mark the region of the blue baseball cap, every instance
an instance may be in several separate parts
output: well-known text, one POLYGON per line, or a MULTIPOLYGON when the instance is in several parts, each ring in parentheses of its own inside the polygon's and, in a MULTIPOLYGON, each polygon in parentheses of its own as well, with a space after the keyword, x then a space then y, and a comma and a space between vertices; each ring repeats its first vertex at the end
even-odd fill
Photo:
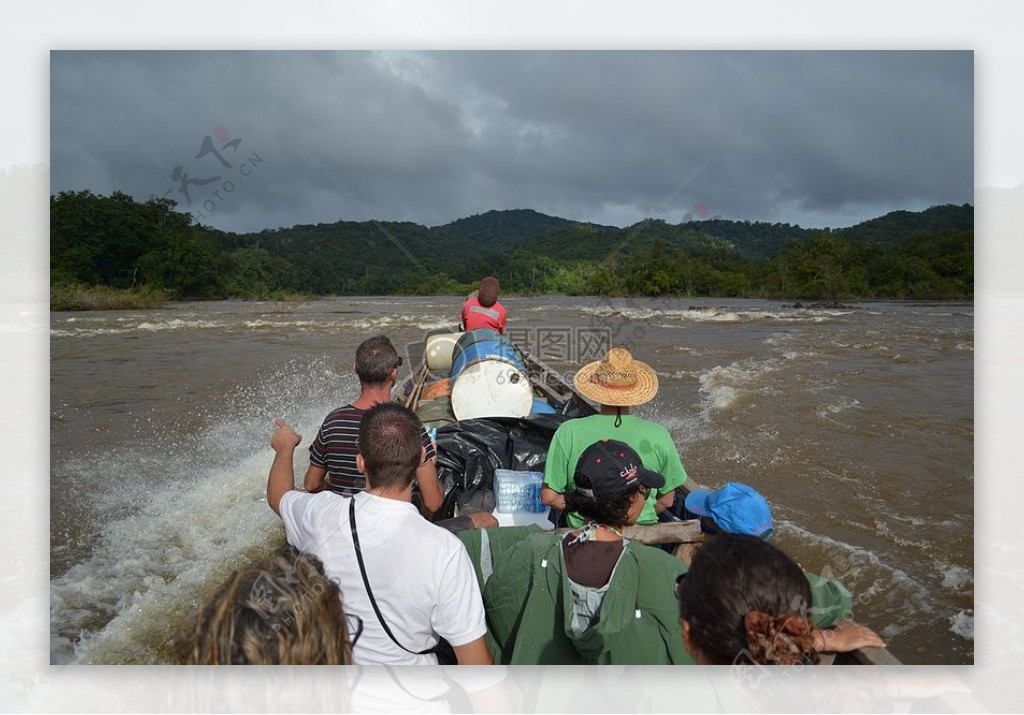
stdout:
POLYGON ((695 515, 708 518, 722 531, 728 533, 749 535, 765 539, 770 538, 773 533, 773 524, 771 510, 767 501, 759 492, 744 484, 731 482, 715 491, 699 490, 690 493, 685 500, 685 508, 695 515))

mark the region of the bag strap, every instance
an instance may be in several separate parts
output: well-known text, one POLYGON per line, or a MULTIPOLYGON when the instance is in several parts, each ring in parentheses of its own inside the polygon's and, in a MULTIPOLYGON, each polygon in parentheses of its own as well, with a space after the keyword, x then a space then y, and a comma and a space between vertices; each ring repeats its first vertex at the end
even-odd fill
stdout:
POLYGON ((356 524, 354 502, 356 497, 352 496, 350 500, 349 512, 350 520, 350 527, 355 551, 365 589, 377 618, 389 638, 401 649, 411 654, 422 655, 434 652, 436 647, 420 651, 413 651, 407 648, 397 640, 386 623, 373 595, 367 576, 361 552, 356 524))

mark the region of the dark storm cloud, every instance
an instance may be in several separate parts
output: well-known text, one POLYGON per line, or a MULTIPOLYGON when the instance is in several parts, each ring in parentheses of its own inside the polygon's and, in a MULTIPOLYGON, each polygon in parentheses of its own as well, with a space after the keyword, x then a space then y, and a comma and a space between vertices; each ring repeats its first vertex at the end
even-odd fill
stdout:
POLYGON ((222 181, 190 188, 194 209, 213 206, 202 222, 238 231, 344 219, 365 220, 366 214, 321 175, 317 162, 335 175, 372 217, 434 225, 491 209, 528 208, 571 218, 624 225, 654 214, 671 197, 658 217, 676 222, 697 203, 726 218, 787 221, 807 225, 844 225, 897 208, 917 209, 940 203, 973 200, 973 59, 970 52, 760 53, 711 52, 165 53, 53 53, 51 61, 51 190, 88 188, 103 193, 119 189, 140 198, 166 195, 186 204, 170 174, 179 165, 194 179, 220 175, 222 181), (195 158, 208 134, 218 149, 230 139, 242 140, 223 151, 229 170, 212 155, 195 158), (260 158, 243 179, 237 166, 254 154, 260 158), (226 178, 234 191, 209 196, 226 178), (700 167, 695 179, 680 189, 680 184, 700 167))

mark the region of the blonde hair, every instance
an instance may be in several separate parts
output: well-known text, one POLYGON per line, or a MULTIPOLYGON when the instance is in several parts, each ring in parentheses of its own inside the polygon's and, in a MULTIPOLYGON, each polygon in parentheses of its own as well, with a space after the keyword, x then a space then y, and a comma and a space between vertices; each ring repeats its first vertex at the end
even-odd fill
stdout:
POLYGON ((218 590, 199 615, 183 661, 188 664, 351 664, 351 644, 337 584, 326 577, 319 559, 287 545, 277 550, 270 559, 239 569, 218 590))

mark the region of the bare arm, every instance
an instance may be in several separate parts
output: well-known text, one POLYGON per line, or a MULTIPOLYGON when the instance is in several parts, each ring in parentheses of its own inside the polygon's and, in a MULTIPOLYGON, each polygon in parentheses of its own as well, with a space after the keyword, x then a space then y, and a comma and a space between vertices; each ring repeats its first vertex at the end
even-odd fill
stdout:
POLYGON ((459 646, 453 646, 454 651, 459 665, 493 665, 493 659, 486 645, 485 639, 482 635, 481 637, 463 645, 459 646))
POLYGON ((661 496, 659 496, 655 504, 655 510, 657 514, 660 514, 667 509, 672 508, 675 498, 675 491, 673 490, 661 496))
POLYGON ((490 512, 474 512, 467 514, 461 514, 456 517, 434 522, 436 526, 443 528, 454 534, 471 529, 483 529, 501 526, 496 518, 490 512))
POLYGON ((846 652, 865 647, 886 647, 885 643, 880 636, 868 627, 851 622, 838 623, 834 628, 823 630, 815 629, 813 633, 815 648, 820 651, 841 652, 846 652))
POLYGON ((280 516, 279 506, 281 499, 285 493, 294 489, 294 467, 293 463, 294 451, 302 437, 282 420, 274 420, 277 427, 271 438, 270 445, 275 450, 275 455, 268 478, 267 491, 267 504, 280 516))
POLYGON ((564 495, 544 485, 541 490, 541 501, 544 505, 549 506, 561 511, 566 511, 566 504, 564 495))
POLYGON ((424 516, 428 519, 441 508, 443 497, 443 490, 440 484, 434 459, 421 464, 414 475, 418 484, 423 506, 424 516))
POLYGON ((327 469, 310 463, 304 478, 304 487, 307 492, 313 493, 323 491, 326 487, 326 481, 327 469))

